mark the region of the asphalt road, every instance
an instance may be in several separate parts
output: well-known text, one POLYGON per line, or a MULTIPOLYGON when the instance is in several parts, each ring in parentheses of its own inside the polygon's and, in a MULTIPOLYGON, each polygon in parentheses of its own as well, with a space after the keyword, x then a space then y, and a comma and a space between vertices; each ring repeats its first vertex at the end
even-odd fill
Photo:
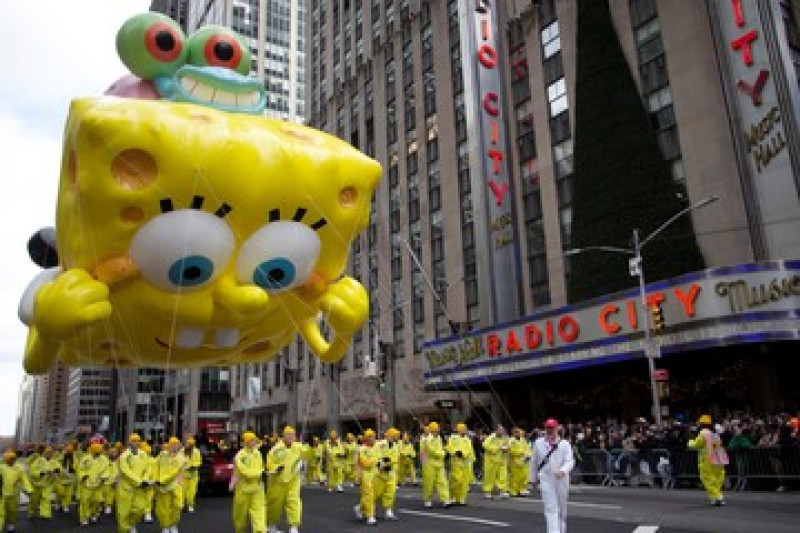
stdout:
MULTIPOLYGON (((703 495, 696 491, 664 491, 653 489, 579 487, 573 487, 570 503, 569 533, 689 533, 700 532, 723 533, 796 533, 800 516, 800 494, 746 493, 728 495, 729 505, 723 508, 708 506, 703 495)), ((457 533, 486 533, 494 530, 540 532, 545 531, 541 502, 536 498, 486 501, 478 494, 471 495, 470 506, 448 509, 437 507, 426 509, 422 506, 418 487, 402 488, 398 496, 397 513, 400 519, 397 523, 381 521, 375 529, 355 520, 352 509, 358 498, 357 492, 350 490, 343 494, 329 494, 317 487, 304 489, 304 523, 301 529, 304 533, 342 533, 370 531, 421 533, 443 533, 457 528, 457 533)), ((197 513, 184 515, 180 528, 181 532, 202 533, 233 532, 230 517, 231 498, 227 496, 201 498, 197 513)), ((60 514, 50 521, 19 522, 17 532, 68 532, 117 533, 111 517, 104 517, 99 524, 78 528, 75 510, 69 515, 60 514)), ((154 524, 141 524, 138 533, 157 533, 161 530, 154 524)))

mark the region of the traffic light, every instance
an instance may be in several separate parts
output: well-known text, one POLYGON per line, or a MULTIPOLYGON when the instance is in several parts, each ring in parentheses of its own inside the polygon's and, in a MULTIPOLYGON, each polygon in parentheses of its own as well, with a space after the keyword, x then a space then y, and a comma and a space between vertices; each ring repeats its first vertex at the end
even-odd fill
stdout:
POLYGON ((652 322, 652 330, 656 333, 660 333, 664 329, 665 323, 662 309, 659 305, 651 306, 652 322))

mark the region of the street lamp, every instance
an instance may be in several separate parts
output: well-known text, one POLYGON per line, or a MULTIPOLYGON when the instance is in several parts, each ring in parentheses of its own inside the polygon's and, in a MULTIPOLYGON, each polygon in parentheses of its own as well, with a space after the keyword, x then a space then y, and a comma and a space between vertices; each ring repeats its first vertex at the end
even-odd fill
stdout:
POLYGON ((680 218, 694 210, 699 209, 719 200, 719 196, 711 196, 685 208, 671 217, 643 239, 640 238, 638 229, 633 229, 632 249, 609 246, 591 246, 569 250, 563 255, 567 257, 591 251, 626 254, 632 257, 629 261, 631 276, 638 276, 641 303, 644 314, 644 338, 645 354, 648 362, 649 378, 655 422, 660 427, 662 422, 661 406, 654 375, 655 366, 654 359, 660 356, 660 345, 650 335, 650 318, 647 312, 645 276, 641 252, 644 246, 650 242, 659 234, 680 218))

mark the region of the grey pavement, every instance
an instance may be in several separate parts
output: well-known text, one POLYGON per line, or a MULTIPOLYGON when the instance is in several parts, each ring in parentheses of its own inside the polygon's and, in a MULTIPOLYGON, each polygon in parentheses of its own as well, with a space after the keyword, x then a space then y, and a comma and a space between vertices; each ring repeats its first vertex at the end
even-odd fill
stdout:
MULTIPOLYGON (((575 486, 571 493, 568 524, 570 533, 691 533, 700 532, 723 533, 751 532, 766 533, 797 533, 800 520, 800 493, 739 493, 727 495, 729 505, 723 508, 709 507, 702 492, 693 491, 575 486)), ((485 500, 477 492, 470 495, 470 506, 447 509, 436 507, 428 509, 423 507, 418 487, 404 487, 399 490, 397 508, 398 522, 379 521, 378 527, 369 527, 355 519, 352 508, 358 500, 358 493, 352 489, 343 494, 330 494, 318 487, 304 488, 304 523, 301 531, 305 533, 361 532, 370 531, 420 533, 484 533, 495 530, 508 531, 545 532, 541 501, 536 497, 502 500, 485 500)), ((233 531, 230 514, 232 500, 230 496, 200 498, 197 514, 185 514, 180 527, 182 533, 220 533, 233 531)), ((103 517, 100 523, 86 528, 78 528, 74 509, 70 515, 59 514, 51 521, 20 521, 17 532, 64 532, 111 533, 116 532, 111 517, 103 517)), ((156 533, 160 531, 155 524, 142 524, 138 533, 156 533)))

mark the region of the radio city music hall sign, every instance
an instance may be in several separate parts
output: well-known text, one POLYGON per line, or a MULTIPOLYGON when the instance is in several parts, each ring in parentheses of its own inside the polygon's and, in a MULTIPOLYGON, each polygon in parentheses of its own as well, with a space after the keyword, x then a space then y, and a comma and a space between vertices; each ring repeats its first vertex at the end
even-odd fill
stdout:
MULTIPOLYGON (((764 29, 752 25, 759 26, 756 11, 745 10, 745 2, 751 8, 757 8, 755 0, 721 0, 730 2, 732 21, 722 21, 728 24, 735 24, 734 36, 729 43, 732 54, 732 61, 738 64, 734 70, 743 74, 736 81, 736 86, 752 108, 760 112, 765 100, 765 91, 770 83, 774 84, 769 64, 759 67, 754 64, 756 54, 766 57, 766 44, 762 34, 764 29), (741 72, 743 66, 745 71, 741 72)), ((786 147, 785 135, 781 123, 782 118, 776 97, 765 113, 761 114, 761 118, 752 122, 745 132, 747 148, 756 171, 760 174, 786 147)))
MULTIPOLYGON (((563 353, 561 360, 569 362, 571 352, 577 352, 593 344, 641 338, 647 323, 645 314, 652 307, 659 307, 664 314, 667 334, 662 336, 662 344, 670 345, 670 330, 683 330, 695 323, 706 324, 713 322, 750 319, 757 313, 783 311, 793 315, 800 307, 800 262, 787 262, 784 267, 774 263, 746 265, 740 273, 730 273, 733 269, 710 270, 687 276, 692 281, 657 284, 658 290, 648 290, 646 298, 648 310, 642 310, 638 292, 633 290, 606 301, 579 308, 532 316, 527 319, 467 336, 428 343, 423 351, 427 371, 459 369, 482 362, 493 363, 516 357, 535 358, 558 349, 563 353)), ((789 317, 795 328, 800 328, 800 323, 789 317)))

